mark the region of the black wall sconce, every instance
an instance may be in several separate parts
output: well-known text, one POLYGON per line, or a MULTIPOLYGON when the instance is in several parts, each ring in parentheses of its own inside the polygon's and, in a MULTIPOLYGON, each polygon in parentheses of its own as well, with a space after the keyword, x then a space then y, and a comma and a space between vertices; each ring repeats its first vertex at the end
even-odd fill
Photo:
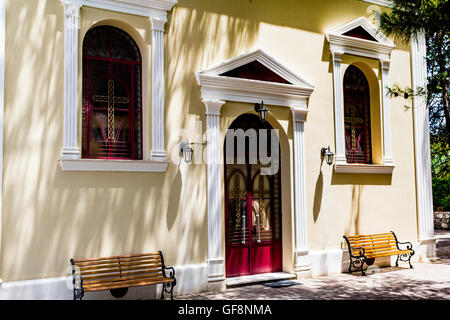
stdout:
POLYGON ((321 149, 321 153, 322 157, 324 157, 328 165, 332 165, 334 160, 334 153, 330 151, 330 146, 326 147, 328 148, 323 148, 321 149))
POLYGON ((268 109, 264 106, 264 102, 262 100, 261 103, 259 103, 255 104, 255 110, 259 115, 261 121, 265 122, 267 119, 268 109))

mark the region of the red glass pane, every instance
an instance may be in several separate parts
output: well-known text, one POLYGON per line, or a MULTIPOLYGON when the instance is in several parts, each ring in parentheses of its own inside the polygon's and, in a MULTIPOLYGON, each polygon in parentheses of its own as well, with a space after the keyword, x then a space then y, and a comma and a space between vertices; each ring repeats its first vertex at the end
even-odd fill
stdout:
POLYGON ((117 28, 106 26, 101 26, 88 31, 83 44, 83 139, 82 152, 84 158, 129 159, 142 159, 142 144, 141 59, 137 45, 128 34, 117 28))

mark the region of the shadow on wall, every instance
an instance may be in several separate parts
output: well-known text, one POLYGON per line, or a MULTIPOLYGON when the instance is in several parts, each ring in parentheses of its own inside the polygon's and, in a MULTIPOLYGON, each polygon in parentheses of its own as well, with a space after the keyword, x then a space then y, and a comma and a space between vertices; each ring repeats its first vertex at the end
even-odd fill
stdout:
POLYGON ((319 175, 316 182, 314 195, 313 212, 314 223, 316 223, 318 219, 322 204, 323 192, 323 174, 322 169, 323 159, 322 159, 320 167, 319 175))

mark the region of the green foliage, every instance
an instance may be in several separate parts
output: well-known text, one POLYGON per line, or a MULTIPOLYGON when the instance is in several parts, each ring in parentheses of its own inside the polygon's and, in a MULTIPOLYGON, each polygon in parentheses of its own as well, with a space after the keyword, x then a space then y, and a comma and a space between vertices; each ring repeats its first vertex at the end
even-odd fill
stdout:
POLYGON ((444 210, 445 211, 450 211, 450 174, 448 177, 444 178, 433 177, 433 201, 435 209, 440 211, 444 210))
POLYGON ((430 120, 431 151, 433 182, 433 191, 435 195, 435 206, 449 208, 450 200, 449 174, 450 170, 450 109, 449 105, 450 97, 450 0, 392 0, 392 8, 381 13, 379 17, 381 31, 399 41, 407 45, 411 40, 415 41, 421 33, 426 36, 427 52, 428 83, 426 88, 419 88, 416 92, 409 88, 401 89, 398 86, 388 90, 391 97, 401 97, 405 99, 409 99, 417 95, 421 95, 426 97, 430 120))

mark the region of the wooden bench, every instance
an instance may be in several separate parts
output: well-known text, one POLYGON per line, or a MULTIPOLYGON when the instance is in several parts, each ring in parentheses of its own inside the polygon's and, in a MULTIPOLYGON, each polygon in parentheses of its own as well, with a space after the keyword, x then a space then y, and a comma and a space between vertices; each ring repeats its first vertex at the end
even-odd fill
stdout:
POLYGON ((371 266, 374 262, 375 258, 397 255, 396 265, 398 268, 398 261, 409 262, 410 269, 414 267, 411 264, 411 258, 414 254, 414 251, 410 242, 398 242, 397 238, 394 232, 392 232, 387 233, 367 235, 362 235, 344 236, 349 250, 350 260, 349 273, 352 273, 351 269, 352 267, 361 269, 363 275, 366 275, 363 269, 364 263, 371 266), (406 245, 406 248, 400 248, 400 245, 406 245))
POLYGON ((164 293, 169 293, 173 301, 173 289, 176 284, 175 271, 173 267, 167 268, 164 264, 164 260, 162 252, 151 253, 87 259, 77 260, 71 259, 74 291, 74 300, 82 299, 85 292, 90 292, 106 290, 110 290, 113 295, 123 293, 122 297, 129 287, 133 287, 150 285, 163 284, 161 299, 164 299, 164 293))

